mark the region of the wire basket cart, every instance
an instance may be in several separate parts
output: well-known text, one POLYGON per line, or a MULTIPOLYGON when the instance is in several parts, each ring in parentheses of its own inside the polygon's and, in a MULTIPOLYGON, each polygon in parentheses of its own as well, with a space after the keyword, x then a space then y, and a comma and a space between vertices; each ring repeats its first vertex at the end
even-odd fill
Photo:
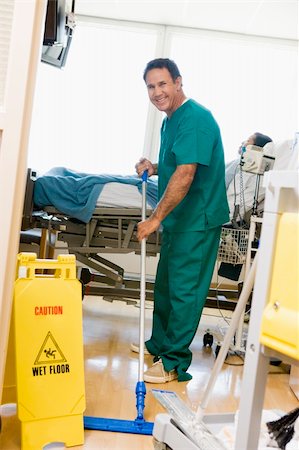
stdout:
POLYGON ((220 241, 217 258, 218 261, 233 264, 242 264, 246 263, 246 258, 248 249, 249 235, 249 229, 238 229, 232 228, 222 227, 220 241))

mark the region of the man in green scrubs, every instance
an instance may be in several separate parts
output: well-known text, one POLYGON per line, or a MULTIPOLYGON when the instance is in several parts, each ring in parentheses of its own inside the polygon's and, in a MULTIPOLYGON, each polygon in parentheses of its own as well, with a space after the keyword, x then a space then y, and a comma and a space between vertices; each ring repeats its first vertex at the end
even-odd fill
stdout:
POLYGON ((219 128, 210 111, 191 99, 187 99, 182 88, 182 79, 176 64, 168 59, 159 58, 148 63, 144 72, 144 79, 151 102, 161 111, 166 113, 161 129, 161 141, 158 164, 152 164, 149 160, 142 158, 136 165, 136 171, 140 176, 146 169, 149 175, 158 174, 158 189, 159 203, 149 218, 138 225, 138 237, 140 241, 163 225, 161 250, 155 284, 153 322, 151 338, 145 343, 146 352, 154 355, 154 364, 144 373, 144 382, 163 383, 178 378, 179 382, 193 378, 187 371, 191 363, 192 354, 189 348, 197 329, 210 284, 217 255, 221 229, 221 225, 229 221, 229 211, 226 197, 223 147, 219 128))

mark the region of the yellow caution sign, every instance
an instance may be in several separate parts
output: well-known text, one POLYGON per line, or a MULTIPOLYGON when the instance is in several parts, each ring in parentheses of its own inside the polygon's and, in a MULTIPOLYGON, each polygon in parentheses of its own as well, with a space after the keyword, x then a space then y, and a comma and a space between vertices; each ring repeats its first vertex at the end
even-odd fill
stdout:
POLYGON ((83 414, 85 407, 82 311, 81 284, 76 278, 76 264, 74 255, 59 255, 57 260, 41 260, 31 253, 22 253, 18 255, 17 272, 14 294, 14 313, 17 401, 18 416, 21 422, 22 450, 36 450, 51 442, 64 442, 67 447, 83 444, 84 440, 83 414))
POLYGON ((299 217, 297 213, 283 213, 279 219, 276 243, 273 261, 273 266, 272 275, 270 283, 268 301, 262 317, 261 336, 260 340, 262 344, 294 359, 299 360, 299 217))

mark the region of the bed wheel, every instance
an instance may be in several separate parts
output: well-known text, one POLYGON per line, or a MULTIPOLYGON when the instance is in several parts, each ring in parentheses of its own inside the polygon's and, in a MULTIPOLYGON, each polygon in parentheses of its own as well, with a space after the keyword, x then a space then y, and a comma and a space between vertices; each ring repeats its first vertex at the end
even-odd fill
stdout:
POLYGON ((82 280, 80 278, 79 280, 81 284, 81 286, 82 292, 81 290, 82 294, 81 294, 82 296, 82 301, 83 301, 85 293, 85 286, 82 280))
POLYGON ((209 331, 208 329, 204 335, 203 339, 203 343, 204 347, 208 347, 206 346, 212 347, 214 338, 213 337, 213 336, 209 331))
POLYGON ((89 283, 92 279, 91 273, 90 273, 89 269, 85 268, 82 268, 80 278, 80 280, 84 285, 89 283))
POLYGON ((215 357, 216 359, 218 355, 221 348, 221 347, 218 343, 215 349, 215 357))
MULTIPOLYGON (((215 350, 215 358, 217 358, 220 350, 221 349, 221 345, 219 344, 217 344, 215 350)), ((225 361, 229 355, 229 352, 228 352, 225 357, 225 361)))

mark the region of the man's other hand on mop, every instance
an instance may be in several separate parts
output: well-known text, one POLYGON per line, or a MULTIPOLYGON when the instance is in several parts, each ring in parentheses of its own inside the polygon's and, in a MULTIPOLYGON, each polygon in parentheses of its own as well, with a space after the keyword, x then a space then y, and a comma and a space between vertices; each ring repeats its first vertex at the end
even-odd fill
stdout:
POLYGON ((140 242, 144 239, 147 239, 148 236, 159 229, 161 223, 159 219, 153 215, 147 219, 138 223, 137 228, 137 237, 140 242))

